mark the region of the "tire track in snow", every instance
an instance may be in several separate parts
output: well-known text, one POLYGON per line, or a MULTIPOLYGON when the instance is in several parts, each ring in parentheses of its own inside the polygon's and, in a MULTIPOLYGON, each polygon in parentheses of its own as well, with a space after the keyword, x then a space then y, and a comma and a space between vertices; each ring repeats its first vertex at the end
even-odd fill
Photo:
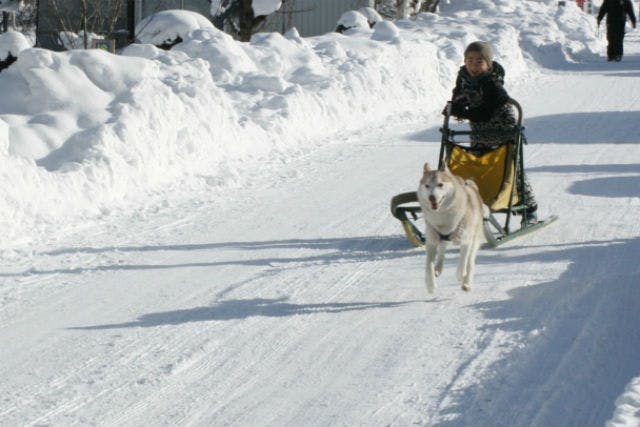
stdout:
MULTIPOLYGON (((300 316, 290 316, 278 321, 275 329, 272 321, 258 319, 251 329, 252 333, 234 346, 241 348, 267 349, 254 357, 254 362, 248 365, 244 364, 243 369, 234 376, 227 373, 234 372, 233 365, 237 359, 243 360, 247 357, 240 355, 230 355, 225 360, 216 362, 205 355, 210 352, 206 349, 197 351, 194 358, 190 357, 172 366, 167 373, 180 376, 171 378, 171 383, 162 387, 161 392, 155 394, 151 400, 168 400, 172 396, 184 392, 183 388, 191 387, 201 381, 207 372, 227 372, 224 377, 211 381, 224 390, 234 390, 231 394, 227 394, 206 410, 210 414, 215 414, 246 394, 256 394, 256 390, 263 390, 266 385, 276 382, 278 378, 269 378, 268 370, 263 366, 277 366, 282 353, 289 353, 292 337, 283 331, 303 328, 306 320, 299 320, 300 316), (260 375, 248 375, 247 372, 259 371, 260 375)), ((335 301, 340 294, 375 273, 375 268, 363 273, 363 267, 339 279, 335 286, 326 290, 329 295, 327 302, 335 301)), ((115 422, 119 423, 134 419, 142 420, 148 406, 153 406, 153 402, 140 402, 115 422)), ((294 285, 302 281, 295 273, 293 278, 283 280, 294 285)), ((315 316, 313 311, 304 315, 305 319, 315 316)), ((194 341, 191 335, 185 342, 194 341)), ((261 391, 260 394, 270 395, 272 393, 261 391)), ((321 314, 323 309, 319 306, 321 314)), ((285 269, 280 273, 286 273, 285 269)), ((187 421, 181 419, 176 421, 187 421)))

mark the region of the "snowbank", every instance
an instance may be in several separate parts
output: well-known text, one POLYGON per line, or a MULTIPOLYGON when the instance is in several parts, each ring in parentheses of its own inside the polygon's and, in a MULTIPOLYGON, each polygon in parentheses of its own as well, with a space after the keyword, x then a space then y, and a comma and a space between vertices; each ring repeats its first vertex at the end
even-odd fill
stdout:
MULTIPOLYGON (((372 29, 361 28, 346 35, 334 33, 302 39, 294 29, 285 35, 267 33, 255 35, 250 43, 240 43, 209 25, 180 34, 184 41, 167 52, 148 44, 131 46, 118 56, 97 50, 56 53, 32 48, 23 50, 15 64, 0 73, 0 139, 1 176, 5 184, 0 192, 0 248, 10 247, 14 242, 46 237, 62 220, 95 218, 122 209, 138 209, 160 201, 196 196, 211 186, 242 185, 242 171, 269 160, 288 161, 326 138, 339 139, 339 133, 377 123, 391 115, 424 114, 440 109, 448 97, 466 44, 479 38, 494 44, 497 58, 508 69, 507 81, 526 75, 530 59, 551 65, 592 58, 602 47, 587 24, 590 20, 575 7, 558 8, 542 2, 505 0, 494 2, 476 0, 443 5, 442 15, 422 14, 412 21, 380 22, 372 29)), ((157 19, 145 27, 147 42, 166 42, 167 34, 156 29, 157 19)))
POLYGON ((510 54, 509 42, 514 39, 525 55, 540 65, 551 68, 560 67, 568 61, 577 61, 595 59, 602 50, 604 43, 595 36, 595 18, 581 11, 573 1, 568 1, 564 7, 557 7, 557 0, 549 1, 475 0, 457 0, 450 2, 446 2, 441 5, 442 15, 450 18, 447 22, 458 28, 459 32, 467 30, 466 39, 479 38, 492 42, 498 52, 510 54))
POLYGON ((640 423, 640 377, 636 377, 628 384, 624 392, 615 402, 616 408, 612 418, 606 423, 605 427, 637 427, 640 423))

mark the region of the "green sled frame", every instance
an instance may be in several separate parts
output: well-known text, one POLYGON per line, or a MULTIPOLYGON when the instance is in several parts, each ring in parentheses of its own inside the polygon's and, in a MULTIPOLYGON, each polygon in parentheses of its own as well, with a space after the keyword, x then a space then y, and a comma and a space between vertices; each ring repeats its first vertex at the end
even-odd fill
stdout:
MULTIPOLYGON (((523 204, 513 203, 516 199, 517 185, 513 184, 509 200, 508 207, 500 210, 490 210, 485 216, 483 223, 484 233, 487 243, 491 247, 496 247, 519 237, 536 231, 554 222, 558 218, 555 214, 534 223, 528 222, 526 208, 523 204), (512 230, 512 220, 515 215, 522 216, 521 227, 512 230), (504 214, 504 219, 498 219, 498 214, 504 214)), ((524 194, 524 153, 523 146, 527 143, 524 133, 522 108, 517 101, 511 99, 507 102, 517 110, 517 124, 513 128, 502 131, 493 131, 473 132, 468 130, 462 131, 450 129, 449 123, 451 116, 451 102, 447 103, 444 113, 444 122, 440 131, 442 135, 439 159, 439 168, 443 168, 446 161, 448 149, 453 146, 465 147, 469 145, 462 142, 456 142, 456 137, 468 137, 472 135, 493 136, 514 136, 508 147, 511 152, 511 157, 516 166, 517 182, 520 187, 520 194, 524 194)), ((390 208, 392 215, 400 221, 407 238, 414 246, 419 247, 425 245, 425 238, 423 230, 425 226, 422 218, 422 211, 417 198, 417 191, 400 193, 391 198, 390 208)))

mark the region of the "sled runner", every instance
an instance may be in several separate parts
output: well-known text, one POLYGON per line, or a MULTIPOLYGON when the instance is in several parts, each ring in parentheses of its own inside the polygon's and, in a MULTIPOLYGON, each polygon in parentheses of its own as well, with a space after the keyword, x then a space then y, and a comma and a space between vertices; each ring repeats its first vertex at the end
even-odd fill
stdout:
MULTIPOLYGON (((451 102, 447 104, 443 126, 440 130, 442 135, 439 159, 439 169, 447 166, 452 173, 466 179, 471 179, 478 185, 483 201, 488 208, 484 220, 484 234, 489 245, 495 247, 522 235, 530 233, 548 225, 557 219, 555 215, 543 220, 528 222, 526 206, 519 196, 525 194, 524 163, 523 145, 527 143, 524 133, 522 108, 513 98, 509 102, 517 111, 517 123, 512 129, 484 131, 452 130, 449 125, 451 114, 451 102), (485 139, 495 137, 508 138, 510 142, 489 150, 485 149, 472 148, 469 139, 473 136, 485 139), (520 227, 514 229, 513 224, 515 215, 521 216, 520 227)), ((425 238, 423 233, 424 225, 421 216, 421 210, 415 191, 398 194, 391 199, 391 212, 401 223, 408 240, 415 246, 424 246, 425 238)))

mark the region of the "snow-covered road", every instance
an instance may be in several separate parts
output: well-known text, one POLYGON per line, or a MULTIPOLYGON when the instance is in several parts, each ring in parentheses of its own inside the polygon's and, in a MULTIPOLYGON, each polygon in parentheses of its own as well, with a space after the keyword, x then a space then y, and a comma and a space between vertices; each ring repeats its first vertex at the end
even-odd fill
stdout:
POLYGON ((415 189, 423 162, 437 160, 440 115, 395 117, 381 127, 332 137, 321 148, 288 164, 269 164, 251 173, 250 185, 203 195, 200 200, 72 228, 62 238, 4 256, 0 270, 0 425, 117 425, 352 426, 356 425, 521 426, 598 426, 613 417, 616 399, 640 372, 639 216, 640 212, 640 36, 635 31, 629 37, 624 62, 577 64, 572 69, 529 73, 527 80, 506 82, 511 93, 524 106, 528 140, 525 160, 543 215, 558 214, 559 221, 542 231, 496 249, 483 249, 479 254, 475 289, 464 294, 455 283, 456 251, 450 250, 437 294, 429 297, 423 284, 423 251, 411 248, 387 210, 391 195, 415 189))

